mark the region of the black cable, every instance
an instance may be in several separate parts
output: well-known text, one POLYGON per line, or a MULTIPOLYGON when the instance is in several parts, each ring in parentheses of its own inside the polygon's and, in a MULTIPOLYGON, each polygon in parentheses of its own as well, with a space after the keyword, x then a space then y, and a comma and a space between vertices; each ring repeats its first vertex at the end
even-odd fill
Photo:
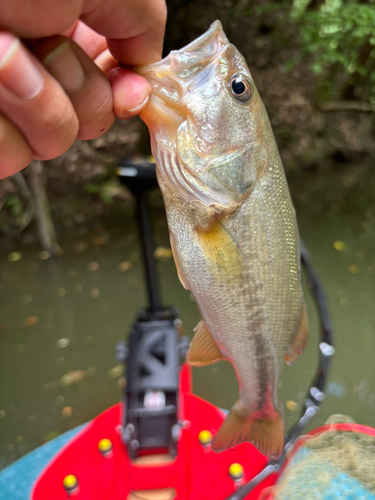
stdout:
POLYGON ((143 256, 144 269, 147 287, 146 285, 149 303, 149 310, 155 315, 161 310, 161 304, 157 269, 154 254, 154 247, 152 227, 148 211, 147 192, 136 192, 135 195, 136 198, 137 216, 139 230, 143 256))
POLYGON ((262 471, 250 481, 240 488, 234 493, 224 500, 242 500, 259 484, 273 473, 278 472, 285 462, 287 454, 303 431, 306 426, 319 411, 319 406, 324 397, 324 390, 331 358, 335 351, 333 345, 333 331, 327 305, 327 300, 323 288, 317 275, 313 268, 308 252, 303 243, 301 243, 301 262, 305 270, 309 289, 315 302, 320 322, 319 362, 317 371, 310 386, 305 399, 301 416, 299 420, 289 431, 286 437, 286 442, 280 457, 276 460, 270 460, 262 471))

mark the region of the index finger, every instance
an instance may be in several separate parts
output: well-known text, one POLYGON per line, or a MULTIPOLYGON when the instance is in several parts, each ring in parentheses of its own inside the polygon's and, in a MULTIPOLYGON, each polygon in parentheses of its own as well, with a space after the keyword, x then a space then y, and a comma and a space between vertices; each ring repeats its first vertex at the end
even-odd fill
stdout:
POLYGON ((80 19, 93 29, 107 38, 108 47, 114 57, 121 63, 133 66, 148 64, 158 61, 161 57, 166 18, 166 5, 164 0, 139 0, 135 1, 109 0, 102 2, 98 0, 86 0, 84 10, 80 19))
POLYGON ((79 18, 98 33, 108 38, 108 45, 114 57, 122 63, 133 66, 147 64, 160 59, 166 18, 166 6, 164 0, 40 0, 36 2, 32 0, 0 0, 0 27, 20 37, 27 38, 39 38, 58 34, 69 29, 79 18))

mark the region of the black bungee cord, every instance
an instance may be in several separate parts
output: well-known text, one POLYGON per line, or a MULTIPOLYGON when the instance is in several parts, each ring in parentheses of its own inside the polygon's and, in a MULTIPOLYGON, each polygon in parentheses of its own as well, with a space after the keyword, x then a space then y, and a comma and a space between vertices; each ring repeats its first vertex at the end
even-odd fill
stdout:
POLYGON ((279 471, 285 462, 287 454, 303 431, 306 426, 319 411, 319 406, 324 398, 324 390, 330 364, 331 358, 335 351, 333 344, 333 331, 327 305, 327 300, 323 288, 317 275, 313 267, 307 250, 303 243, 301 243, 301 262, 305 270, 309 289, 315 303, 319 317, 320 323, 319 359, 317 371, 307 393, 299 421, 290 429, 286 436, 286 442, 280 457, 276 460, 270 459, 264 469, 250 481, 241 487, 234 493, 224 500, 242 500, 258 485, 271 474, 279 471))

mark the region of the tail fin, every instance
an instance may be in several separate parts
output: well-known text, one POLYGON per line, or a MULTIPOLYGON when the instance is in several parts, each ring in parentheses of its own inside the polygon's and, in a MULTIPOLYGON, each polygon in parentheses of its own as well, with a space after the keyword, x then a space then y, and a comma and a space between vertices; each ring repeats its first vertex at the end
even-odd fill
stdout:
POLYGON ((247 441, 252 443, 258 448, 260 452, 272 458, 277 458, 282 451, 284 444, 284 429, 282 415, 278 413, 275 420, 265 419, 267 420, 242 417, 234 407, 227 416, 221 427, 215 435, 212 442, 212 447, 215 452, 219 452, 247 441))

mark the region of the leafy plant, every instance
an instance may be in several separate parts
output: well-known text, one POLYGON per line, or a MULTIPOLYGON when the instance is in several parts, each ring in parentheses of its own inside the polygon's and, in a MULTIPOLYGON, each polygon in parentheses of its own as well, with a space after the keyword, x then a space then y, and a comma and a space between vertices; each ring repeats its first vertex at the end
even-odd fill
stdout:
POLYGON ((346 1, 340 0, 326 0, 316 9, 309 9, 310 0, 294 0, 290 14, 292 19, 298 24, 302 50, 311 55, 311 67, 314 73, 318 75, 326 71, 331 72, 331 83, 338 83, 341 69, 347 76, 340 90, 332 86, 329 98, 336 92, 342 93, 340 97, 348 97, 351 90, 357 89, 354 95, 375 104, 375 1, 371 0, 366 4, 353 0, 346 1))
POLYGON ((105 204, 110 205, 115 197, 121 195, 122 189, 120 183, 112 179, 98 183, 91 183, 86 185, 85 188, 86 193, 91 194, 97 194, 105 204))
POLYGON ((20 198, 17 194, 9 194, 6 198, 4 205, 12 216, 19 216, 22 212, 23 208, 23 204, 21 199, 20 198))
POLYGON ((375 0, 369 0, 365 3, 361 0, 293 0, 292 4, 287 4, 279 1, 263 2, 252 8, 242 9, 242 15, 254 15, 271 17, 277 32, 278 43, 286 47, 298 43, 293 56, 285 65, 287 71, 308 57, 309 64, 316 78, 318 100, 345 99, 357 99, 375 104, 375 0), (286 18, 290 18, 290 24, 286 23, 286 18))

